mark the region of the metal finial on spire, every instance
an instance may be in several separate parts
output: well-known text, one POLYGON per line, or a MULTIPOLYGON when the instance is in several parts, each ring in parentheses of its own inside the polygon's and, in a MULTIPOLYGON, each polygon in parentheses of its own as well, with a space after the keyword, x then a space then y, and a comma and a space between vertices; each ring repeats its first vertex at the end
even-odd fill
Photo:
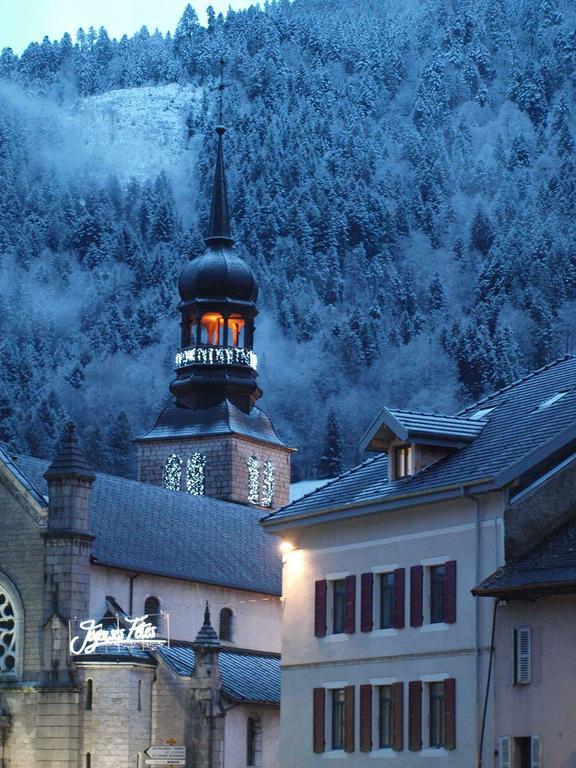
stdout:
POLYGON ((223 153, 223 136, 226 130, 222 124, 223 114, 223 95, 226 85, 224 81, 224 60, 220 59, 220 82, 218 86, 219 94, 219 124, 215 129, 218 136, 218 140, 214 181, 208 234, 205 239, 206 245, 223 246, 232 246, 234 241, 231 235, 223 153))

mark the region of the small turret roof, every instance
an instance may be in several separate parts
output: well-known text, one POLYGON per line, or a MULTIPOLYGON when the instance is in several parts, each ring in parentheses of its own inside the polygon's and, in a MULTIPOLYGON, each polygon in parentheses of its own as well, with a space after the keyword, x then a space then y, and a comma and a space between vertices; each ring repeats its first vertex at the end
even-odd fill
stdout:
POLYGON ((74 422, 68 422, 65 427, 58 452, 55 458, 50 465, 44 476, 48 480, 68 478, 79 478, 93 482, 96 478, 77 442, 76 429, 74 422))
POLYGON ((203 626, 198 633, 192 647, 198 650, 209 649, 211 650, 220 649, 221 645, 216 632, 211 624, 208 600, 206 603, 203 626))

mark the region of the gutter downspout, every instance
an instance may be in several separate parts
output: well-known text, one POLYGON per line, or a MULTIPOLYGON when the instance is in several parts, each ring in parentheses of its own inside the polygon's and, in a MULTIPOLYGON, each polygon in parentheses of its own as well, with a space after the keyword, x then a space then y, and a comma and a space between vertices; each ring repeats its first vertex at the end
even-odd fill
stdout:
MULTIPOLYGON (((495 647, 495 635, 497 615, 497 610, 501 601, 500 597, 495 599, 493 607, 493 612, 490 653, 488 670, 484 701, 481 731, 480 736, 478 768, 482 768, 483 762, 482 756, 486 722, 490 687, 495 647)), ((475 600, 479 600, 478 595, 475 600)))
MULTIPOLYGON (((476 765, 482 766, 482 757, 481 752, 482 744, 480 718, 481 705, 480 702, 480 667, 481 663, 480 642, 480 604, 478 598, 475 598, 475 634, 474 643, 475 665, 475 725, 476 765)), ((467 498, 473 501, 476 507, 475 524, 475 532, 476 536, 475 547, 475 585, 480 584, 481 574, 480 562, 481 558, 481 540, 480 536, 481 532, 480 503, 477 497, 467 493, 465 487, 461 485, 460 489, 463 498, 467 498)))

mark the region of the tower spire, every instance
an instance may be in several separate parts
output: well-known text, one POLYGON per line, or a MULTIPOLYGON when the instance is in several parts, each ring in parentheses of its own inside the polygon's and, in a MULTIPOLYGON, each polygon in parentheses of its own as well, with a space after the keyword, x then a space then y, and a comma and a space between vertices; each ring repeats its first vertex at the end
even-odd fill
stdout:
POLYGON ((205 239, 206 245, 223 246, 232 246, 234 241, 231 235, 223 153, 223 136, 226 129, 222 124, 223 118, 223 95, 225 87, 224 80, 224 60, 220 59, 220 82, 218 86, 219 94, 219 124, 215 129, 218 136, 217 150, 212 199, 208 234, 205 239))

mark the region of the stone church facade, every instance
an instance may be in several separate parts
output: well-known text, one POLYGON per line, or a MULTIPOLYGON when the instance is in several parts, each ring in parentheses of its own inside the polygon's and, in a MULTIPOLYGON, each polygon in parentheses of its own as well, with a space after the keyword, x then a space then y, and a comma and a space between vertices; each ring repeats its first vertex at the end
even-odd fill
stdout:
POLYGON ((255 405, 260 396, 253 347, 257 286, 251 270, 235 254, 229 225, 222 142, 224 129, 219 127, 212 210, 205 254, 185 266, 179 282, 182 338, 171 389, 174 399, 147 434, 138 439, 139 463, 138 481, 93 473, 82 453, 73 425, 67 425, 57 457, 51 462, 14 454, 0 446, 0 768, 144 768, 149 747, 184 747, 186 768, 274 767, 278 762, 281 561, 276 542, 257 525, 263 510, 277 508, 288 501, 291 449, 282 442, 266 414, 255 405), (89 620, 104 632, 130 634, 137 617, 145 617, 157 643, 98 643, 82 645, 89 620))

